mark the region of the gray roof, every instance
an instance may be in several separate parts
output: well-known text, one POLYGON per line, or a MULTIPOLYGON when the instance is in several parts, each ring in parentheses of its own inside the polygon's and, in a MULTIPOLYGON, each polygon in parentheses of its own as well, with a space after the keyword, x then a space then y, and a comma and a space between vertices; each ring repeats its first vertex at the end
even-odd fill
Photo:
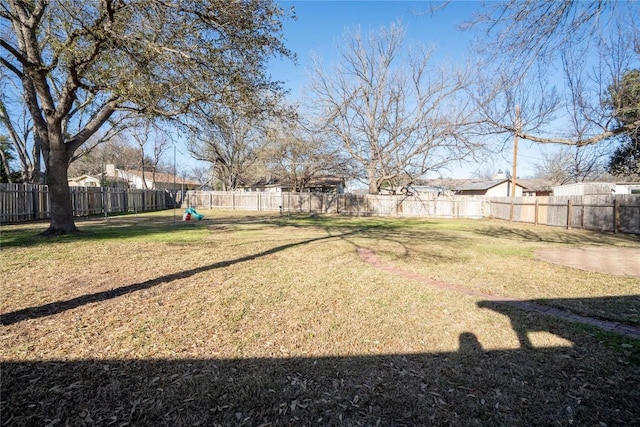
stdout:
POLYGON ((522 179, 518 179, 516 182, 521 185, 525 188, 529 190, 536 191, 552 191, 552 186, 551 181, 545 179, 539 178, 526 178, 522 179))
POLYGON ((492 180, 476 181, 468 182, 457 188, 458 191, 465 191, 486 190, 495 187, 505 182, 511 181, 507 179, 500 179, 498 180, 492 180))

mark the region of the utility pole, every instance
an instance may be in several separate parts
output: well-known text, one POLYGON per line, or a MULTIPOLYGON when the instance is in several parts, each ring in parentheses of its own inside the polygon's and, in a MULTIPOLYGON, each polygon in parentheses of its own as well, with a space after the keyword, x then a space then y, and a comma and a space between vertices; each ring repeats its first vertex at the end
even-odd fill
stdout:
POLYGON ((517 104, 516 108, 515 131, 514 136, 513 164, 512 173, 511 197, 516 197, 517 162, 518 140, 518 135, 520 131, 521 124, 520 115, 520 106, 517 104))
POLYGON ((176 209, 177 201, 176 180, 176 145, 174 140, 173 149, 173 202, 173 221, 175 226, 176 220, 176 209))

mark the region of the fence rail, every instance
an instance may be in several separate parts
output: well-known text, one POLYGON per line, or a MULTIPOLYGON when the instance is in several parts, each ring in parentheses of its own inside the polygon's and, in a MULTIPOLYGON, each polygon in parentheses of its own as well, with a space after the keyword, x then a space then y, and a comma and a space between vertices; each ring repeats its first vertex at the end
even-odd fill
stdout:
POLYGON ((640 234, 640 195, 630 195, 520 197, 512 198, 508 197, 456 196, 447 197, 431 195, 407 196, 301 193, 231 192, 188 191, 185 200, 189 207, 245 210, 318 213, 334 213, 346 215, 445 218, 473 218, 492 217, 509 221, 570 228, 640 234))
POLYGON ((227 209, 280 212, 285 213, 332 213, 345 215, 456 218, 481 218, 489 215, 489 199, 480 197, 447 197, 368 195, 318 193, 304 193, 234 192, 198 191, 188 191, 185 197, 186 204, 197 209, 227 209))
MULTIPOLYGON (((244 210, 290 213, 330 213, 359 216, 415 217, 438 218, 476 218, 491 217, 516 222, 600 231, 640 234, 640 195, 563 196, 503 198, 475 196, 450 196, 422 195, 417 196, 302 193, 187 191, 145 190, 90 187, 71 187, 74 216, 169 209, 178 206, 205 209, 221 209, 244 210)), ((49 197, 47 186, 19 184, 0 184, 0 219, 2 223, 49 218, 49 197)))
MULTIPOLYGON (((90 215, 148 211, 166 209, 181 205, 183 197, 181 191, 127 189, 119 188, 87 187, 71 187, 70 191, 74 216, 86 216, 90 215)), ((50 217, 50 208, 48 187, 44 185, 18 184, 10 184, 2 183, 0 187, 0 222, 4 223, 46 219, 50 217)))
POLYGON ((512 221, 553 226, 610 232, 619 232, 633 234, 640 234, 640 195, 587 195, 585 196, 551 196, 543 197, 491 198, 491 217, 512 221))

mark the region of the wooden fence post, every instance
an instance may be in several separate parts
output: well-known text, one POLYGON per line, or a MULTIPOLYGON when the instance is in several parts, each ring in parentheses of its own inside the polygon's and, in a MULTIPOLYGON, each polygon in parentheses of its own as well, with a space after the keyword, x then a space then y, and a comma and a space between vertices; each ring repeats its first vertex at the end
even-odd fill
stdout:
POLYGON ((513 221, 514 213, 514 201, 512 197, 510 207, 509 222, 511 222, 513 221))
POLYGON ((567 229, 571 229, 572 227, 572 222, 573 206, 571 198, 569 198, 567 204, 567 229))
POLYGON ((620 228, 620 213, 621 209, 620 202, 614 195, 614 212, 613 219, 614 217, 613 226, 613 232, 617 234, 620 228))
POLYGON ((535 199, 534 212, 534 225, 537 226, 538 224, 539 206, 539 201, 537 195, 535 199))
POLYGON ((32 197, 33 215, 33 219, 36 220, 38 219, 39 213, 38 195, 37 186, 33 185, 35 186, 30 187, 32 188, 32 197))

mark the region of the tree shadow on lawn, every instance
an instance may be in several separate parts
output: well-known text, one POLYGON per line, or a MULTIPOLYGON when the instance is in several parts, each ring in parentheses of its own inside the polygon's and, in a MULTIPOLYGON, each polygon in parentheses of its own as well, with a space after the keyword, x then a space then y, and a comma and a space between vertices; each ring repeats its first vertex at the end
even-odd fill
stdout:
POLYGON ((103 291, 83 295, 69 299, 26 308, 6 313, 0 314, 0 325, 10 325, 27 320, 40 318, 49 316, 90 304, 120 297, 131 293, 148 289, 163 284, 191 277, 202 272, 223 268, 236 264, 258 259, 288 249, 314 242, 338 238, 344 239, 358 232, 354 231, 340 234, 319 237, 273 247, 267 250, 235 259, 222 261, 162 276, 142 282, 103 291))
MULTIPOLYGON (((448 255, 442 253, 441 245, 449 245, 453 250, 466 247, 471 239, 465 237, 461 235, 435 229, 423 228, 435 223, 421 220, 421 229, 397 219, 371 218, 372 217, 357 218, 326 215, 293 214, 289 217, 285 216, 269 216, 229 217, 218 219, 212 219, 211 231, 232 231, 235 226, 239 225, 260 224, 266 231, 268 227, 284 228, 289 227, 304 231, 322 231, 328 235, 335 236, 345 234, 356 237, 391 243, 401 249, 399 253, 395 252, 391 256, 403 256, 416 255, 433 262, 441 263, 452 262, 460 262, 464 255, 458 252, 454 260, 448 255), (428 244, 437 242, 438 246, 428 244)), ((380 249, 381 254, 386 252, 380 249)))
POLYGON ((640 417, 640 366, 604 348, 597 338, 551 319, 514 310, 509 315, 516 329, 552 331, 573 343, 566 347, 484 350, 473 333, 460 333, 458 351, 438 353, 340 356, 332 357, 156 360, 7 361, 3 362, 2 425, 129 425, 143 426, 218 425, 368 425, 400 426, 431 425, 501 425, 518 426, 541 425, 634 425, 640 417))
MULTIPOLYGON (((134 425, 138 426, 223 425, 526 425, 633 425, 640 416, 640 358, 613 352, 591 332, 572 327, 565 322, 491 302, 485 306, 509 316, 522 347, 517 349, 485 350, 472 332, 460 334, 458 351, 435 353, 288 358, 143 360, 78 360, 2 361, 1 425, 134 425), (567 347, 535 348, 527 337, 531 331, 548 331, 560 336, 573 344, 567 347)), ((330 235, 278 246, 262 252, 233 260, 223 261, 112 290, 8 313, 2 316, 2 323, 6 325, 46 316, 194 275, 198 273, 254 259, 311 242, 356 235, 359 229, 337 235, 330 235)), ((621 350, 638 352, 638 343, 632 341, 621 350)))
POLYGON ((417 231, 397 221, 388 221, 377 218, 357 218, 322 215, 297 214, 289 216, 268 213, 261 215, 207 216, 201 221, 182 221, 180 216, 173 218, 166 216, 128 214, 104 218, 100 217, 77 218, 76 223, 80 230, 78 234, 55 236, 42 236, 38 234, 49 225, 48 220, 15 226, 3 224, 0 248, 25 247, 55 243, 74 243, 80 241, 99 241, 103 240, 137 238, 146 236, 161 235, 165 236, 191 229, 207 229, 211 231, 232 231, 235 226, 260 225, 268 227, 290 227, 323 230, 328 234, 343 233, 358 233, 381 239, 401 238, 409 233, 413 236, 419 232, 425 240, 445 241, 452 238, 449 234, 430 230, 417 231))
POLYGON ((552 228, 549 226, 538 226, 543 228, 536 230, 525 228, 521 225, 519 226, 492 226, 484 227, 474 231, 478 234, 494 238, 502 238, 527 242, 538 242, 555 243, 571 245, 609 245, 617 243, 639 244, 640 240, 639 236, 606 233, 600 232, 580 230, 567 230, 560 228, 552 228))
MULTIPOLYGON (((354 236, 383 240, 392 241, 403 247, 405 252, 409 251, 404 242, 401 234, 383 230, 379 232, 369 227, 362 228, 342 229, 338 227, 322 227, 326 235, 305 240, 273 247, 262 252, 230 260, 222 261, 179 272, 116 288, 84 295, 69 299, 26 308, 6 313, 0 314, 0 325, 10 325, 26 320, 49 316, 86 305, 119 297, 130 293, 147 289, 163 284, 187 278, 203 272, 227 267, 235 264, 253 260, 299 246, 330 239, 347 239, 354 236)), ((445 238, 452 242, 460 239, 452 237, 439 237, 430 232, 424 231, 422 240, 436 239, 440 241, 445 238)), ((80 238, 91 239, 95 237, 86 235, 80 238)), ((413 239, 417 237, 415 232, 410 234, 413 239)), ((149 233, 152 231, 146 230, 138 233, 149 233)))
POLYGON ((174 223, 171 219, 156 217, 143 217, 137 218, 130 216, 121 216, 110 218, 90 218, 82 220, 76 220, 76 224, 80 230, 80 233, 54 236, 43 236, 39 234, 47 227, 49 223, 23 225, 19 227, 3 226, 1 241, 1 245, 3 249, 15 247, 27 247, 41 245, 64 243, 72 244, 84 241, 96 241, 135 238, 156 235, 169 235, 198 227, 205 229, 207 225, 207 221, 184 222, 179 219, 174 223))

